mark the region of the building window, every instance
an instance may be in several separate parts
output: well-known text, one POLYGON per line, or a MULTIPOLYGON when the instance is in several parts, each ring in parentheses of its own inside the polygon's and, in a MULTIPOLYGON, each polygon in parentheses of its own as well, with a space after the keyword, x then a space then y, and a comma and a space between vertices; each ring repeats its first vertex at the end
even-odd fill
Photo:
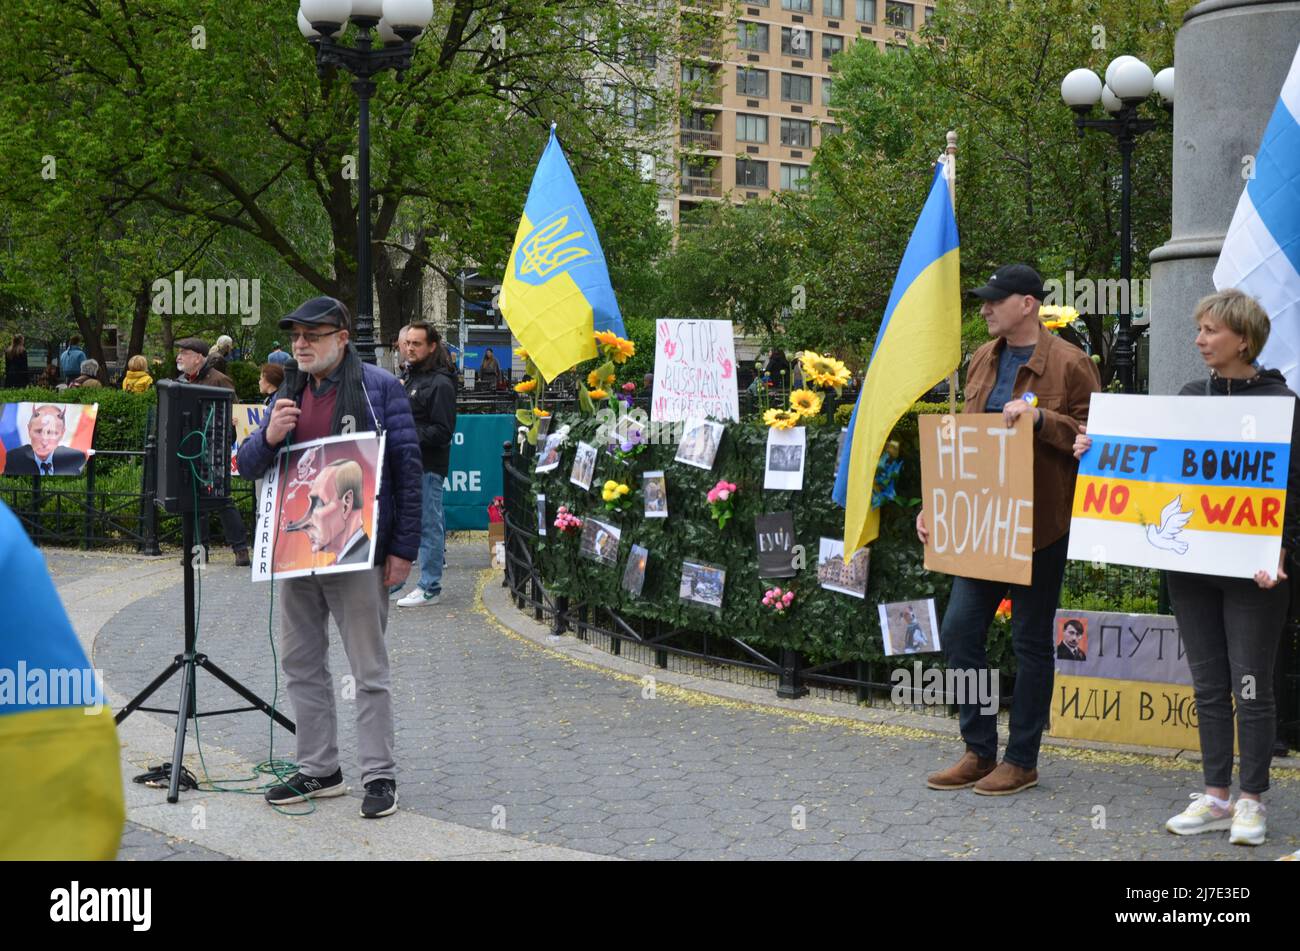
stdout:
POLYGON ((760 98, 764 99, 768 97, 768 74, 766 70, 737 67, 736 90, 738 95, 753 98, 760 98))
POLYGON ((829 60, 836 54, 840 52, 844 49, 844 38, 838 35, 826 33, 822 37, 822 56, 824 60, 829 60))
POLYGON ((769 39, 768 26, 764 24, 748 23, 740 20, 738 24, 737 45, 741 49, 764 52, 768 50, 769 39))
POLYGON ((821 81, 821 104, 824 106, 829 106, 831 100, 832 80, 824 77, 821 81))
POLYGON ((823 13, 826 17, 835 18, 842 18, 844 11, 844 0, 823 0, 823 13))
POLYGON ((738 187, 763 188, 768 188, 768 163, 764 161, 758 161, 739 157, 736 161, 736 183, 738 187))
POLYGON ((767 117, 762 116, 738 113, 736 118, 737 128, 736 139, 740 142, 767 143, 768 139, 768 126, 767 117))
POLYGON ((909 30, 913 28, 914 22, 914 9, 912 3, 902 3, 895 0, 886 0, 885 11, 885 20, 888 25, 909 30))
POLYGON ((782 118, 780 128, 781 144, 796 148, 806 148, 811 147, 811 122, 804 120, 782 118))
POLYGON ((781 74, 781 96, 784 101, 804 103, 812 103, 812 77, 798 74, 781 74))
POLYGON ((924 22, 927 26, 930 24, 935 12, 935 8, 927 6, 924 11, 924 22))
POLYGON ((821 139, 823 143, 828 139, 841 134, 842 128, 839 124, 824 122, 820 124, 821 135, 821 139))
POLYGON ((794 165, 782 163, 780 173, 781 178, 780 187, 785 190, 806 191, 809 186, 809 166, 794 165))
POLYGON ((856 0, 856 19, 860 22, 875 24, 876 20, 876 0, 856 0))
POLYGON ((800 58, 807 57, 811 55, 813 37, 811 31, 801 27, 781 27, 781 50, 784 55, 800 58))
POLYGON ((781 0, 781 5, 782 9, 795 12, 804 12, 811 13, 813 8, 813 4, 812 0, 781 0))

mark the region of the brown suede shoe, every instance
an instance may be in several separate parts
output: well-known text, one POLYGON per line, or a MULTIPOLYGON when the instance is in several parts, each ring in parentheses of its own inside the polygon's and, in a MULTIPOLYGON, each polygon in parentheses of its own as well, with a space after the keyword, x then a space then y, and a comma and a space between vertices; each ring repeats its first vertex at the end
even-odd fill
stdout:
POLYGON ((968 749, 956 764, 927 778, 927 787, 937 790, 957 790, 970 787, 995 770, 996 759, 982 759, 968 749))
POLYGON ((1005 761, 974 785, 975 794, 994 796, 1010 795, 1037 785, 1038 775, 1037 770, 1028 770, 1005 761))

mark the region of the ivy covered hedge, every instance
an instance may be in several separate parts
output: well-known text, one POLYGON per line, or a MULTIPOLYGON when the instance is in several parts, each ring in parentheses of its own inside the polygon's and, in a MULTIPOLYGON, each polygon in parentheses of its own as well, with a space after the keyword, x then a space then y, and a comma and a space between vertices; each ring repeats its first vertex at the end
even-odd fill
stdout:
MULTIPOLYGON (((589 492, 568 481, 579 439, 593 444, 599 424, 595 418, 561 414, 551 427, 572 426, 557 469, 533 476, 532 491, 547 498, 547 537, 536 540, 535 560, 549 592, 616 609, 621 614, 721 636, 738 636, 757 647, 798 649, 809 663, 884 659, 877 605, 886 602, 935 597, 940 617, 950 590, 951 577, 926 571, 914 528, 916 507, 892 503, 881 508, 881 535, 872 546, 866 600, 821 588, 817 578, 818 539, 843 537, 843 511, 831 499, 840 427, 819 416, 808 425, 803 489, 797 492, 763 490, 767 427, 758 420, 729 424, 710 472, 674 461, 676 445, 652 445, 625 463, 602 449, 589 492), (756 515, 792 511, 797 542, 805 551, 805 566, 791 579, 759 578, 754 524, 756 515), (608 567, 579 555, 580 531, 560 535, 552 523, 561 503, 582 518, 592 516, 621 527, 618 563, 608 567), (682 560, 709 562, 727 570, 721 614, 678 598, 682 560), (648 520, 643 515, 642 472, 665 470, 669 518, 648 520), (738 485, 733 518, 721 532, 712 518, 705 494, 720 478, 738 485), (621 588, 622 575, 632 543, 649 549, 643 595, 635 598, 621 588), (599 491, 608 478, 629 484, 634 502, 626 514, 607 513, 599 491), (778 618, 760 603, 764 592, 773 585, 796 590, 796 600, 786 616, 778 618)), ((947 406, 917 404, 893 432, 904 464, 896 487, 899 499, 918 499, 921 493, 916 414, 947 411, 947 406)), ((1006 627, 999 624, 989 645, 991 663, 1011 662, 1006 627)))

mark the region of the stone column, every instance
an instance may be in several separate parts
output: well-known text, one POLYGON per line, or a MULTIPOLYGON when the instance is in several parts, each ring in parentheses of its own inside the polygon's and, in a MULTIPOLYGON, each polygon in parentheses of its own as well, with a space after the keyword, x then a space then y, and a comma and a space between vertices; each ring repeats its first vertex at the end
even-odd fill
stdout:
POLYGON ((1226 232, 1245 184, 1243 159, 1256 153, 1300 39, 1300 2, 1264 0, 1206 0, 1189 10, 1175 41, 1176 88, 1174 102, 1172 232, 1169 242, 1152 252, 1150 393, 1173 394, 1187 381, 1207 374, 1194 345, 1191 318, 1197 300, 1214 290, 1212 275, 1226 232))

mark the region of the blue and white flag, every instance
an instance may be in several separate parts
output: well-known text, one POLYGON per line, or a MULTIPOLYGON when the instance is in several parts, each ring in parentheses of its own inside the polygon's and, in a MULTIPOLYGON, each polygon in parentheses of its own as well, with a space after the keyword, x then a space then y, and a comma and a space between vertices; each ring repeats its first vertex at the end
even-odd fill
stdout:
POLYGON ((1212 279, 1217 289, 1236 288, 1256 298, 1269 315, 1272 324, 1269 339, 1259 359, 1263 366, 1280 370, 1293 390, 1300 386, 1300 53, 1298 49, 1256 156, 1254 173, 1242 194, 1227 233, 1212 279))

